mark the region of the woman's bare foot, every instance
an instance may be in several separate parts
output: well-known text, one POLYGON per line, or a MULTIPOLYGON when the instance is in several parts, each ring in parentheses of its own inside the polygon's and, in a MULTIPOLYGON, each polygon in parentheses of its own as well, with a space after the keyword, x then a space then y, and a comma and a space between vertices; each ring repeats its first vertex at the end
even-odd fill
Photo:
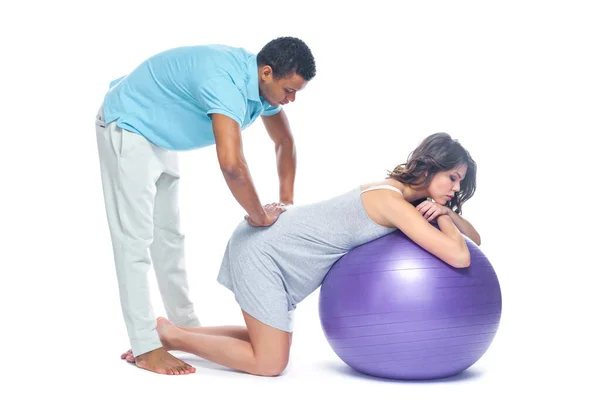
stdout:
POLYGON ((163 346, 166 350, 175 350, 172 342, 175 337, 180 330, 172 323, 167 319, 160 316, 157 320, 157 330, 160 339, 163 346))
POLYGON ((121 359, 124 359, 129 362, 134 363, 140 368, 161 374, 178 375, 193 373, 197 370, 190 365, 180 360, 169 353, 169 338, 171 338, 177 329, 174 325, 164 318, 157 318, 157 330, 164 347, 145 353, 136 357, 133 356, 132 349, 121 355, 121 359))
MULTIPOLYGON (((159 317, 157 320, 157 328, 161 342, 166 350, 173 350, 169 345, 168 338, 172 338, 172 333, 174 333, 171 327, 176 328, 172 323, 165 318, 159 317)), ((121 355, 121 359, 125 359, 127 361, 131 363, 135 363, 135 358, 131 349, 121 355)))

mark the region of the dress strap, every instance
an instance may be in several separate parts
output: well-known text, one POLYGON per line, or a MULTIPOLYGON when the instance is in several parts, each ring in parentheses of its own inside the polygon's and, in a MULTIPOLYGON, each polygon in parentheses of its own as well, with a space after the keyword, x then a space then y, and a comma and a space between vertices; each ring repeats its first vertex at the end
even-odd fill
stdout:
POLYGON ((361 191, 361 194, 366 192, 368 191, 380 189, 387 189, 395 191, 401 194, 402 196, 402 192, 397 187, 390 185, 378 185, 365 189, 361 191))

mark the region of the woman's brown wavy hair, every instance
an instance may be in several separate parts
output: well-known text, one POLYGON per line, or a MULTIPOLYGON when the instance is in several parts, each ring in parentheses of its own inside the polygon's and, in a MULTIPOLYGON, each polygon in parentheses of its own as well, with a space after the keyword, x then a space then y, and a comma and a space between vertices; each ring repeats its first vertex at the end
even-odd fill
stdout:
MULTIPOLYGON (((456 139, 452 139, 449 134, 441 132, 433 134, 424 139, 414 151, 410 154, 406 163, 396 166, 393 171, 389 172, 387 177, 395 179, 404 184, 414 187, 426 187, 436 173, 453 169, 465 164, 467 168, 466 174, 460 185, 460 191, 445 205, 460 215, 462 211, 462 205, 475 194, 476 186, 477 165, 468 152, 456 139)), ((421 199, 412 203, 417 205, 425 199, 421 199)))

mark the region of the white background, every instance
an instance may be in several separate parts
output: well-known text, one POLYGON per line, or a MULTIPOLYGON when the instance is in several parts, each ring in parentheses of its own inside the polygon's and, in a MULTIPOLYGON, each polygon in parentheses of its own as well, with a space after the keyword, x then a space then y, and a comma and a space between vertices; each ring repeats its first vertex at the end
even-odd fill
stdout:
MULTIPOLYGON (((437 1, 364 1, 234 2, 233 1, 102 1, 6 2, 0 8, 2 55, 0 80, 1 184, 1 318, 2 351, 0 387, 13 398, 55 394, 70 398, 208 398, 236 396, 301 399, 351 395, 432 398, 504 398, 515 395, 571 394, 576 398, 592 398, 598 395, 598 330, 591 327, 598 319, 598 189, 597 157, 600 99, 600 14, 592 1, 437 1), (438 382, 414 383, 380 380, 355 374, 334 355, 321 332, 317 309, 318 291, 299 305, 290 365, 279 378, 262 378, 229 371, 195 357, 185 358, 199 369, 190 376, 161 376, 132 367, 118 358, 129 347, 121 312, 102 195, 93 120, 110 80, 125 74, 150 55, 175 46, 220 42, 257 52, 268 40, 287 35, 300 37, 313 49, 318 74, 286 109, 296 138, 298 157, 296 204, 326 199, 368 180, 381 178, 427 135, 444 130, 460 140, 479 164, 477 195, 464 206, 464 214, 482 234, 482 249, 497 270, 503 293, 503 315, 498 335, 483 358, 459 378, 438 382)), ((182 183, 181 200, 191 292, 203 325, 243 323, 233 296, 215 281, 226 240, 245 213, 229 192, 217 164, 214 147, 181 154, 182 183)), ((277 183, 273 148, 260 120, 243 133, 244 151, 263 203, 277 201, 277 183)), ((151 273, 155 312, 161 316, 164 311, 151 273)))

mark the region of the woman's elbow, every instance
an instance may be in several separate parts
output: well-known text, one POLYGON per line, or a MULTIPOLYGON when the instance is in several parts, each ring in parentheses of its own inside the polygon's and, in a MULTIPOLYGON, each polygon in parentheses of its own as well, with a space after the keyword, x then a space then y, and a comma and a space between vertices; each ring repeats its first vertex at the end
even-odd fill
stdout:
POLYGON ((455 268, 466 268, 470 266, 471 261, 470 257, 470 253, 467 248, 467 250, 466 251, 462 251, 458 253, 457 254, 450 264, 452 266, 455 268))

